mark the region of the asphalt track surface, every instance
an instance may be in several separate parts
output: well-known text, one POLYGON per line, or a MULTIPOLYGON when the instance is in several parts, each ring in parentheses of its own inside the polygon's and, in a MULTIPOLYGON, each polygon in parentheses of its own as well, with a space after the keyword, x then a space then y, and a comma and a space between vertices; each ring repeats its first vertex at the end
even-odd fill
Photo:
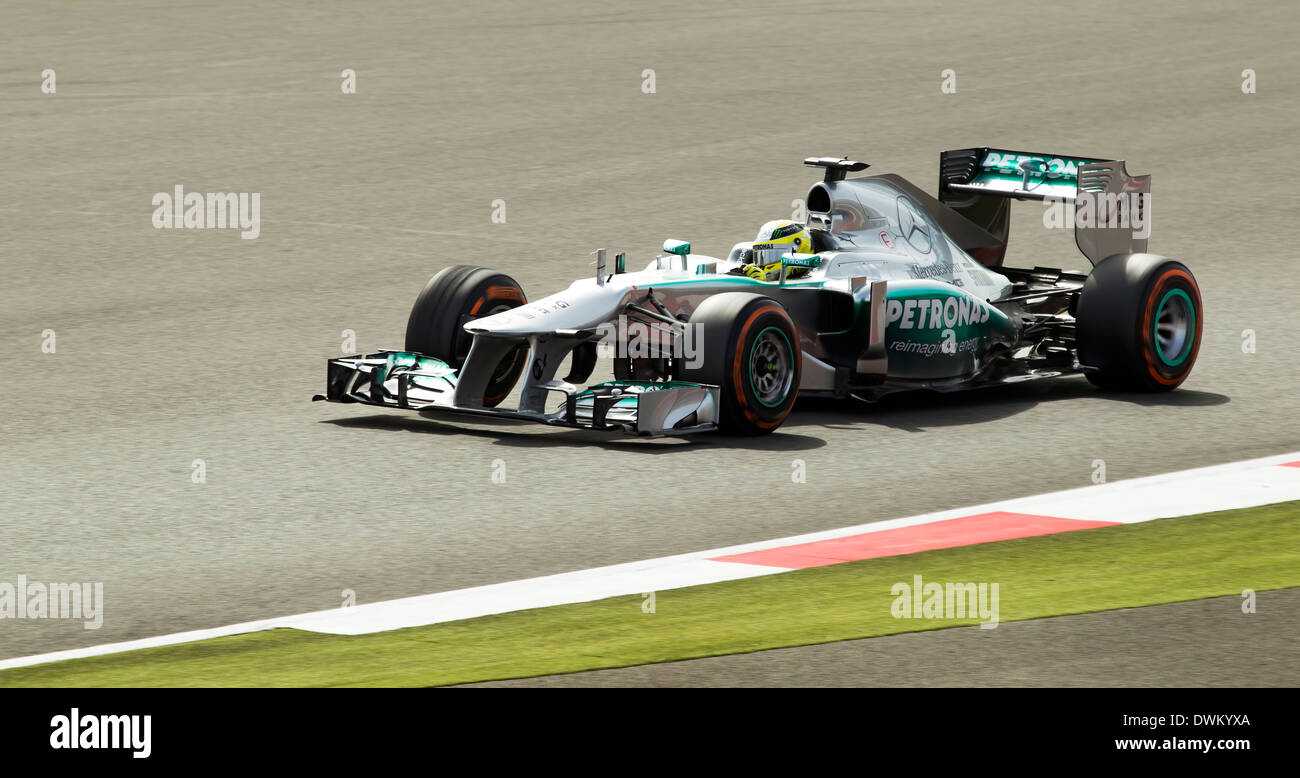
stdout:
MULTIPOLYGON (((345 589, 370 602, 754 541, 1085 485, 1102 459, 1110 481, 1294 450, 1297 446, 1295 132, 1300 113, 1296 4, 1197 2, 1148 4, 718 3, 528 3, 5 2, 0 9, 0 130, 5 156, 0 184, 0 360, 5 372, 5 410, 0 416, 0 581, 103 582, 104 627, 52 620, 0 621, 2 658, 335 607, 345 589), (916 395, 872 406, 804 402, 778 433, 764 439, 637 440, 525 425, 439 422, 408 414, 310 402, 349 328, 361 349, 400 346, 410 304, 429 275, 464 261, 505 270, 538 297, 592 272, 588 252, 602 245, 645 263, 668 236, 715 255, 791 209, 818 175, 798 164, 805 156, 847 154, 934 190, 939 150, 979 145, 1127 159, 1131 172, 1155 174, 1153 251, 1186 260, 1201 283, 1207 316, 1198 366, 1182 390, 1162 397, 1101 394, 1079 378, 959 396, 916 395), (154 230, 152 197, 180 183, 188 191, 261 193, 261 237, 242 241, 235 230, 154 230), (57 94, 40 93, 42 69, 56 69, 57 94), (340 92, 342 69, 357 71, 357 94, 340 92), (1256 70, 1258 94, 1242 94, 1242 69, 1256 70), (941 70, 955 70, 957 93, 941 93, 941 70), (806 462, 807 484, 791 483, 794 459, 806 462), (1254 329, 1258 353, 1242 353, 1243 330, 1254 329), (506 200, 506 224, 491 223, 495 199, 506 200), (56 354, 42 353, 43 330, 56 331, 56 354), (206 462, 206 483, 191 482, 194 459, 206 462), (642 93, 644 69, 655 70, 655 93, 642 93)), ((1035 204, 1017 205, 1008 264, 1084 266, 1068 232, 1043 230, 1035 204)))
POLYGON ((773 687, 850 687, 873 686, 922 687, 1093 687, 1122 686, 1175 687, 1300 687, 1300 667, 1295 660, 1295 646, 1300 637, 1300 589, 1257 592, 1254 613, 1244 613, 1242 597, 1233 596, 1007 623, 990 630, 967 627, 606 670, 477 684, 498 687, 773 687))

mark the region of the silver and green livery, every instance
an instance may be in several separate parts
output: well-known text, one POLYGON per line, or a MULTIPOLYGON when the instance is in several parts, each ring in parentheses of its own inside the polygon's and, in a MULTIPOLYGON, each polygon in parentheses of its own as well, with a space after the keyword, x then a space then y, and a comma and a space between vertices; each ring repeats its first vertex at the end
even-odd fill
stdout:
POLYGON ((461 264, 443 269, 426 285, 411 312, 404 349, 329 359, 327 392, 318 399, 412 409, 428 413, 466 413, 527 419, 554 425, 652 435, 676 435, 716 429, 743 434, 768 433, 780 426, 800 396, 850 397, 871 401, 891 392, 915 389, 949 391, 1081 373, 1101 387, 1134 391, 1168 390, 1182 383, 1195 360, 1203 321, 1199 290, 1185 265, 1146 252, 1147 234, 1103 224, 1076 227, 1074 235, 1089 268, 1080 271, 1037 260, 1031 268, 1004 267, 1011 200, 1139 194, 1149 198, 1150 176, 1129 177, 1123 162, 982 148, 942 152, 937 199, 896 174, 846 177, 868 166, 848 159, 810 158, 804 162, 825 172, 805 195, 814 254, 786 254, 765 244, 737 243, 724 258, 694 254, 688 241, 667 240, 660 255, 631 273, 624 255, 597 250, 596 273, 544 298, 529 300, 513 278, 496 271, 461 264), (742 272, 747 266, 780 267, 778 277, 759 281, 742 272), (608 361, 614 380, 583 387, 601 362, 608 361))

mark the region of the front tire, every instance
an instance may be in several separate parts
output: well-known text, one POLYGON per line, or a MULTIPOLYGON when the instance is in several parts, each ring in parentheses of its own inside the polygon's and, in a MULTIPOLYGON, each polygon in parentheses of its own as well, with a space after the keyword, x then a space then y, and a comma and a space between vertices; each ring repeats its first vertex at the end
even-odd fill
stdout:
MULTIPOLYGON (((502 312, 527 303, 522 288, 511 277, 488 269, 465 265, 455 265, 440 271, 427 283, 412 307, 405 335, 405 349, 439 359, 456 369, 462 368, 474 338, 463 329, 466 321, 502 312)), ((484 406, 494 407, 504 400, 517 381, 527 362, 527 347, 521 344, 506 355, 496 369, 485 391, 484 406)))
POLYGON ((1198 286, 1190 271, 1180 262, 1152 254, 1124 254, 1106 258, 1095 267, 1080 295, 1075 323, 1079 363, 1096 369, 1085 373, 1096 386, 1111 390, 1153 392, 1169 391, 1182 384, 1191 371, 1198 353, 1203 326, 1202 302, 1198 286))
POLYGON ((747 293, 723 293, 707 298, 691 315, 688 326, 699 327, 697 341, 702 351, 694 360, 700 363, 696 368, 684 363, 677 376, 682 380, 705 384, 720 386, 719 428, 728 434, 753 435, 770 433, 780 426, 793 408, 800 384, 802 358, 797 329, 783 306, 767 296, 747 293))

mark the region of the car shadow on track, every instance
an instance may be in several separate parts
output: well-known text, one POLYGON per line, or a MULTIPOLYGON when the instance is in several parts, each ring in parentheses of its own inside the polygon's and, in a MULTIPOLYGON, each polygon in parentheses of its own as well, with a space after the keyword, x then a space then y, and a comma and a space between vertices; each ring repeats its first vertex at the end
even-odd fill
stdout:
POLYGON ((450 420, 441 415, 435 417, 408 415, 377 415, 328 419, 321 422, 343 427, 413 432, 434 435, 468 436, 492 440, 497 445, 527 448, 576 447, 649 454, 660 454, 694 448, 716 448, 762 451, 806 451, 826 446, 825 440, 781 430, 768 435, 757 437, 730 437, 708 432, 691 436, 654 438, 625 435, 619 433, 546 427, 535 422, 466 416, 450 420))
POLYGON ((1196 407, 1222 405, 1231 401, 1229 397, 1216 393, 1183 389, 1158 394, 1109 392, 1098 389, 1082 378, 1058 378, 948 393, 929 391, 902 392, 886 396, 874 404, 848 399, 807 398, 800 401, 781 429, 797 429, 808 426, 848 430, 876 426, 918 432, 928 429, 984 423, 1004 419, 1029 410, 1044 402, 1092 399, 1108 402, 1122 402, 1149 407, 1196 407))
POLYGON ((740 449, 756 451, 807 451, 828 445, 822 437, 799 434, 799 429, 863 430, 877 425, 915 433, 930 429, 983 423, 1004 419, 1029 410, 1043 402, 1090 398, 1110 402, 1124 402, 1149 407, 1195 407, 1221 405, 1230 401, 1227 396, 1209 392, 1180 389, 1170 393, 1154 394, 1102 392, 1083 379, 1047 379, 1043 380, 953 393, 921 391, 892 394, 875 403, 819 398, 802 398, 779 430, 767 436, 735 437, 706 433, 684 437, 645 438, 609 432, 546 427, 531 421, 470 416, 452 418, 439 414, 385 414, 321 420, 340 427, 412 432, 433 435, 465 436, 490 440, 497 445, 525 448, 580 447, 658 455, 691 448, 740 449))

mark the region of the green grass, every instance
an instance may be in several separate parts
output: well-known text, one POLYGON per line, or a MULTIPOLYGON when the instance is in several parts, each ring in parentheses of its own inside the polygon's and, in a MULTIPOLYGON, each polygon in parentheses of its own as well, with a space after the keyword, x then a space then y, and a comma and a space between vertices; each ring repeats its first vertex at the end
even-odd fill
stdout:
POLYGON ((629 596, 360 636, 337 636, 283 629, 0 672, 0 686, 426 686, 624 666, 951 627, 977 620, 893 619, 891 587, 920 573, 926 582, 998 582, 1001 622, 1147 605, 1300 586, 1300 501, 1268 506, 870 560, 657 593, 656 614, 643 614, 641 596, 629 596))

